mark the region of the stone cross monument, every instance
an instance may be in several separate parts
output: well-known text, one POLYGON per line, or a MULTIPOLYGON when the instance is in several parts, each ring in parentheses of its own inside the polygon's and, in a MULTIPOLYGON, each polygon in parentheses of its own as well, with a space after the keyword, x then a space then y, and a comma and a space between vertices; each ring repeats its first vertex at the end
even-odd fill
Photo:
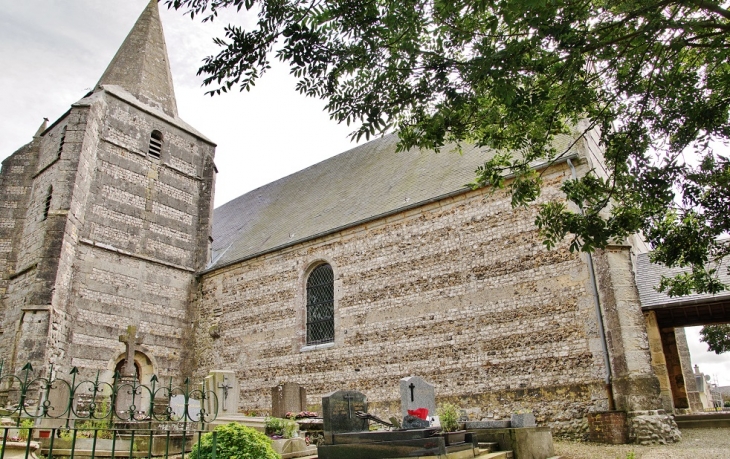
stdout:
POLYGON ((137 326, 129 325, 127 328, 127 334, 119 336, 119 341, 125 343, 126 347, 125 360, 125 364, 122 370, 122 379, 130 380, 137 377, 134 361, 136 346, 142 343, 142 338, 137 336, 137 326))

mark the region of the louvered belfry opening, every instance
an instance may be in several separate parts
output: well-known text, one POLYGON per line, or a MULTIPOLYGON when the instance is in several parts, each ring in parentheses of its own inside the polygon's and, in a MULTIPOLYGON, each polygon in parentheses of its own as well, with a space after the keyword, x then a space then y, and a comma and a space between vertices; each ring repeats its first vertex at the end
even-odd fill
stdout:
POLYGON ((163 137, 160 131, 155 130, 151 133, 148 154, 152 157, 159 159, 161 154, 163 137))
POLYGON ((313 345, 332 342, 334 341, 334 277, 332 267, 328 264, 324 264, 315 268, 310 275, 307 281, 307 345, 313 345))
POLYGON ((44 203, 43 214, 43 220, 47 219, 49 214, 52 200, 53 188, 54 187, 50 186, 47 193, 44 203))
POLYGON ((63 148, 65 143, 67 128, 68 127, 64 126, 61 133, 59 145, 57 153, 57 157, 60 158, 62 153, 63 148))

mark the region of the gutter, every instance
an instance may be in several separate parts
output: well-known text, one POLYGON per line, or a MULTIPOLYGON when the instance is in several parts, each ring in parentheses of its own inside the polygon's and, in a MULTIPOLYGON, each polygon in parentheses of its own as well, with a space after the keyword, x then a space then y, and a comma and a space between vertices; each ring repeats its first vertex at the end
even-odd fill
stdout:
MULTIPOLYGON (((605 333, 604 322, 600 300, 595 273, 595 269, 592 254, 593 253, 587 252, 588 265, 589 269, 589 276, 594 299, 595 310, 602 349, 606 374, 604 382, 608 398, 608 411, 615 411, 615 402, 612 384, 612 373, 608 351, 607 339, 605 333)), ((576 170, 570 158, 567 158, 567 163, 571 170, 571 175, 573 180, 577 180, 577 175, 576 170)), ((583 209, 580 208, 581 215, 584 215, 583 209)))

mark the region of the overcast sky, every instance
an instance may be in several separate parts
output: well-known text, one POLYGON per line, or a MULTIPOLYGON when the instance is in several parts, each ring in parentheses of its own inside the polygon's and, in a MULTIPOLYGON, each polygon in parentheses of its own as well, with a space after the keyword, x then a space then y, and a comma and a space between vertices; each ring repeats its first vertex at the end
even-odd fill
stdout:
MULTIPOLYGON (((295 80, 289 76, 287 66, 275 65, 257 85, 254 91, 213 97, 205 96, 201 78, 195 75, 203 57, 217 52, 211 38, 220 32, 225 23, 236 21, 242 25, 244 16, 230 13, 213 23, 202 24, 176 11, 169 11, 161 2, 160 7, 173 76, 180 117, 217 143, 216 162, 218 171, 215 201, 218 206, 246 192, 356 146, 347 138, 352 129, 332 122, 323 110, 324 101, 304 97, 295 91, 295 80)), ((0 154, 1 160, 30 140, 45 116, 54 121, 94 86, 149 0, 0 0, 0 59, 2 63, 0 74, 0 154)))
MULTIPOLYGON (((218 144, 215 162, 218 168, 215 202, 218 206, 246 192, 356 146, 348 138, 350 127, 333 123, 322 109, 325 102, 300 96, 294 89, 295 80, 289 76, 287 68, 276 64, 250 93, 234 93, 214 97, 204 96, 200 78, 195 75, 203 57, 217 52, 211 37, 220 34, 223 25, 229 22, 245 25, 245 16, 227 12, 213 24, 204 24, 166 9, 162 3, 160 7, 170 59, 180 117, 218 144)), ((31 139, 45 116, 53 122, 94 86, 149 0, 0 0, 0 161, 31 139)), ((730 355, 715 356, 699 340, 699 327, 686 329, 693 360, 706 373, 718 377, 720 385, 730 385, 730 355)))

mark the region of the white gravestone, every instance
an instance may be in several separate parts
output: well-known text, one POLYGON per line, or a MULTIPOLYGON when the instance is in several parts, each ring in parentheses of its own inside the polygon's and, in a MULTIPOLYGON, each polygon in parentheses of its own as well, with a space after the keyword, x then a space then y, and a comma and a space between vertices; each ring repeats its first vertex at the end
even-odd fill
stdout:
POLYGON ((205 406, 206 412, 211 414, 216 412, 215 401, 213 397, 208 398, 210 392, 216 393, 217 399, 217 418, 224 418, 237 414, 240 389, 234 371, 228 370, 212 370, 204 381, 204 389, 206 393, 206 401, 205 406))
POLYGON ((434 385, 417 376, 410 376, 400 380, 401 410, 403 418, 407 415, 409 410, 415 410, 420 408, 424 408, 428 410, 428 417, 430 418, 436 415, 435 392, 434 385))

